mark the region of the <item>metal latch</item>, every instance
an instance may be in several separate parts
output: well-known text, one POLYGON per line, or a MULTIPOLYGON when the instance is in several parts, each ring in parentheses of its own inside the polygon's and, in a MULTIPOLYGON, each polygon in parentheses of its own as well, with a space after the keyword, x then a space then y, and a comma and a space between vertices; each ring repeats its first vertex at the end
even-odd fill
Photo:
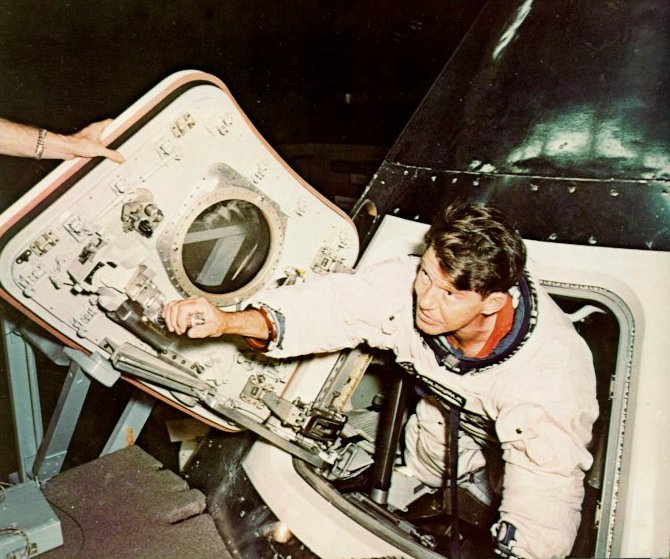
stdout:
POLYGON ((196 125, 195 121, 193 117, 190 113, 186 113, 177 119, 170 127, 171 131, 176 138, 180 138, 181 137, 192 128, 196 125))
POLYGON ((262 396, 262 400, 274 415, 278 417, 283 424, 296 428, 300 427, 304 416, 301 408, 296 404, 278 396, 272 392, 265 392, 262 396))
POLYGON ((312 409, 309 414, 306 422, 301 431, 302 434, 310 438, 320 441, 327 441, 334 440, 342 430, 346 421, 346 417, 338 413, 328 411, 319 409, 312 409))
POLYGON ((272 413, 280 419, 283 424, 291 427, 302 435, 316 441, 333 441, 342 430, 346 421, 346 416, 333 411, 305 406, 300 404, 299 400, 295 403, 282 398, 271 392, 263 393, 262 399, 272 413))
POLYGON ((312 271, 320 275, 337 272, 338 273, 349 273, 353 274, 354 270, 344 264, 344 257, 338 254, 330 248, 324 246, 320 248, 311 265, 312 271))

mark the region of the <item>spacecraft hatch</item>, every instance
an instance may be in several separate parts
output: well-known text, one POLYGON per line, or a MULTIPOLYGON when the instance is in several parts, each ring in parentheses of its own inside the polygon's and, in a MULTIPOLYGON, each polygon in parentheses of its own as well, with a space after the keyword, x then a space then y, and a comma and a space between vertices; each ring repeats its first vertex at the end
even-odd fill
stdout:
MULTIPOLYGON (((84 351, 89 372, 109 385, 122 373, 142 383, 142 387, 220 428, 236 430, 242 425, 258 425, 271 416, 270 407, 282 406, 287 385, 299 363, 295 361, 271 361, 253 353, 243 342, 190 340, 170 334, 162 323, 161 311, 166 301, 184 297, 203 296, 222 308, 244 308, 265 290, 352 266, 358 254, 358 235, 349 217, 303 181, 261 137, 220 80, 202 72, 185 70, 164 80, 117 118, 107 131, 112 146, 124 153, 123 165, 104 160, 74 160, 61 164, 0 217, 0 281, 3 297, 68 344, 84 351)), ((295 437, 295 429, 279 439, 295 437)))

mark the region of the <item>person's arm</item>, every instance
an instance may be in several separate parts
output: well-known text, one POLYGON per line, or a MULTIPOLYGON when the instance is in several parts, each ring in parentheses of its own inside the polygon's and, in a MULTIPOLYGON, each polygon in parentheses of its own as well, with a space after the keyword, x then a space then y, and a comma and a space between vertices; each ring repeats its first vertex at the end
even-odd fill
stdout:
POLYGON ((105 157, 119 163, 124 161, 123 156, 117 151, 106 148, 100 139, 103 131, 110 123, 111 119, 94 123, 71 135, 65 135, 6 120, 0 118, 0 154, 23 157, 32 157, 38 159, 71 159, 75 157, 105 157))
POLYGON ((336 273, 314 278, 306 283, 280 287, 263 292, 260 303, 240 313, 229 313, 220 310, 201 297, 168 303, 163 314, 169 331, 195 338, 235 334, 244 336, 253 348, 266 351, 270 357, 281 358, 335 351, 356 346, 365 341, 373 347, 389 347, 393 335, 389 329, 404 320, 412 321, 411 304, 411 288, 417 261, 403 258, 380 263, 355 274, 336 273), (408 310, 406 317, 400 309, 408 310))
POLYGON ((235 312, 226 312, 221 310, 202 297, 195 297, 184 300, 171 301, 164 307, 163 316, 168 330, 179 335, 186 335, 192 338, 219 337, 225 335, 237 335, 264 341, 269 339, 271 333, 266 319, 261 311, 253 309, 235 312))

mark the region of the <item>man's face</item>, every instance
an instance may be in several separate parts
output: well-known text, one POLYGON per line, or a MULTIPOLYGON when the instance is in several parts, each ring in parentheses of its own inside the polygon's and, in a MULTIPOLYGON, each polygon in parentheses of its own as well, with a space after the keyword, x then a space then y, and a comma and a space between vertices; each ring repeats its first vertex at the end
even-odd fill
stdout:
POLYGON ((423 255, 414 283, 414 289, 416 296, 416 310, 415 321, 418 328, 429 335, 453 334, 469 325, 475 320, 480 318, 485 308, 484 302, 480 294, 473 291, 459 291, 452 284, 449 277, 444 274, 433 249, 429 248, 423 255))

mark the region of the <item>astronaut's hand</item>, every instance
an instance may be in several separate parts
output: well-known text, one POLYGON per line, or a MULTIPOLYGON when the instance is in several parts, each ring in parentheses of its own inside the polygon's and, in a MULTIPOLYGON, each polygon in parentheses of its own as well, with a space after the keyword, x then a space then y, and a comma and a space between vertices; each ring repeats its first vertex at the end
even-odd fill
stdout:
POLYGON ((193 297, 188 299, 169 302, 163 310, 163 317, 168 330, 179 335, 185 334, 191 338, 219 337, 226 332, 226 314, 203 297, 193 297))

